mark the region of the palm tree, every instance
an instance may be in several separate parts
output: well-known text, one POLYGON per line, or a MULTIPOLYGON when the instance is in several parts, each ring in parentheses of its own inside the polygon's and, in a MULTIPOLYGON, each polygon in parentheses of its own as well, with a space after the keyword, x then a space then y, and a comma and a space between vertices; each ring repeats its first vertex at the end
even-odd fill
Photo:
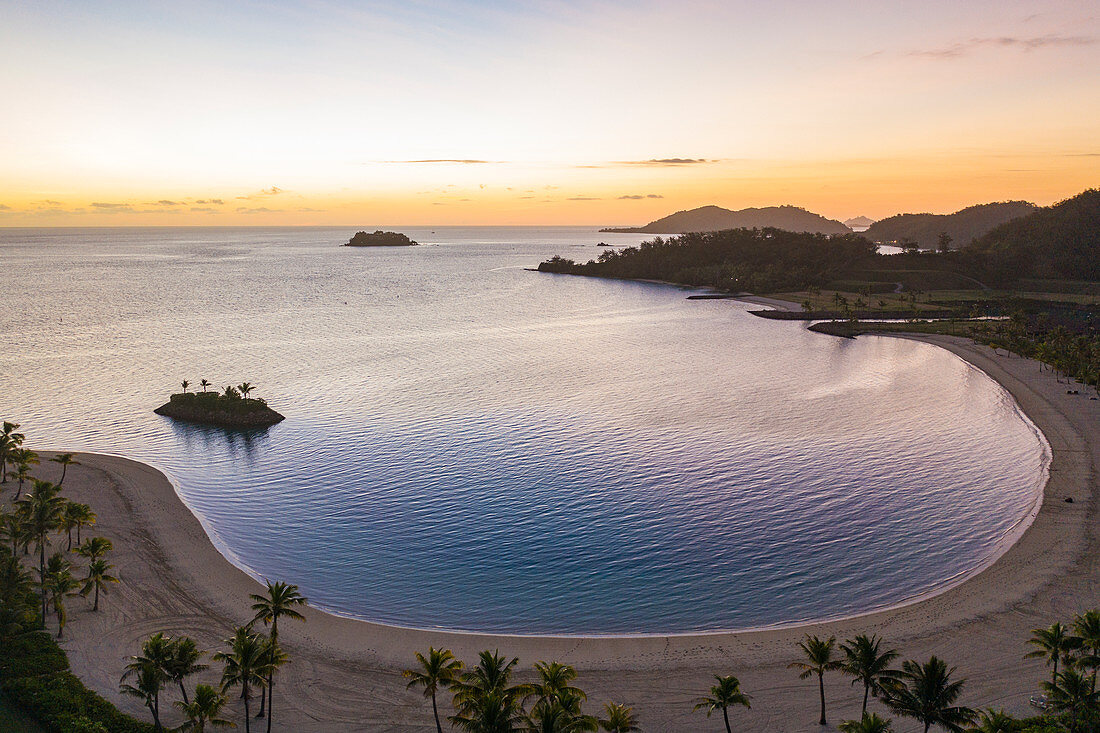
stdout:
POLYGON ((254 386, 247 382, 245 382, 239 385, 238 385, 237 389, 243 398, 247 399, 249 394, 254 388, 254 386))
POLYGON ((20 428, 19 424, 13 423, 5 420, 0 427, 0 483, 6 483, 7 477, 7 465, 11 458, 12 452, 20 447, 25 439, 25 436, 21 433, 15 432, 20 428))
POLYGON ((180 383, 184 393, 186 393, 189 386, 190 386, 190 382, 188 380, 184 380, 180 383))
POLYGON ((623 704, 611 702, 605 704, 605 717, 598 721, 600 728, 611 733, 632 733, 640 730, 635 717, 631 708, 623 704))
MULTIPOLYGON (((255 615, 251 623, 261 622, 271 626, 270 642, 270 653, 273 659, 278 653, 278 619, 282 617, 304 621, 304 617, 295 607, 306 605, 307 599, 298 591, 298 586, 279 582, 274 583, 267 581, 266 595, 249 594, 253 602, 252 609, 255 615)), ((273 664, 269 670, 269 674, 266 684, 266 694, 262 693, 260 717, 264 714, 264 701, 266 697, 268 712, 267 733, 271 731, 272 710, 273 677, 275 669, 273 664)))
POLYGON ((1051 682, 1055 683, 1057 678, 1059 659, 1080 646, 1082 640, 1071 635, 1066 627, 1061 622, 1056 622, 1049 627, 1033 629, 1033 636, 1027 642, 1040 648, 1027 653, 1024 658, 1045 658, 1048 664, 1053 664, 1053 669, 1051 682))
POLYGON ((199 661, 205 654, 192 638, 184 636, 173 639, 170 651, 170 656, 166 662, 165 671, 168 677, 179 685, 184 704, 189 702, 184 682, 185 678, 209 668, 207 664, 203 664, 199 661))
POLYGON ((892 721, 881 717, 876 713, 867 713, 865 710, 860 720, 850 720, 842 722, 838 727, 842 733, 890 733, 892 730, 892 721))
POLYGON ((1076 733, 1084 713, 1095 712, 1100 694, 1092 690, 1090 678, 1071 668, 1059 673, 1052 682, 1042 683, 1052 705, 1055 710, 1069 714, 1070 733, 1076 733))
POLYGON ((534 705, 530 714, 525 716, 523 731, 527 733, 578 733, 593 732, 599 729, 598 721, 594 716, 583 714, 581 709, 583 701, 581 697, 573 692, 565 691, 548 700, 541 700, 534 705))
POLYGON ((60 464, 62 467, 62 475, 58 485, 60 488, 63 484, 67 470, 70 465, 80 465, 80 463, 73 458, 74 454, 70 453, 61 453, 50 459, 53 462, 60 464))
POLYGON ((967 708, 953 705, 961 693, 965 680, 951 681, 951 675, 955 672, 955 668, 948 669, 945 662, 934 656, 923 665, 911 660, 905 661, 895 683, 886 686, 884 690, 884 701, 894 713, 923 722, 925 733, 935 724, 955 733, 962 731, 962 726, 975 720, 975 712, 967 708))
POLYGON ((16 492, 15 501, 19 500, 25 482, 30 476, 30 464, 24 461, 20 461, 15 464, 15 469, 14 476, 18 481, 17 494, 16 492))
POLYGON ((815 636, 806 635, 805 639, 797 644, 806 657, 806 662, 799 661, 791 663, 787 667, 801 670, 799 679, 806 679, 816 674, 819 682, 820 702, 821 711, 819 725, 826 725, 826 708, 823 681, 823 676, 826 671, 839 669, 843 667, 843 662, 832 658, 836 640, 832 635, 827 641, 815 636))
MULTIPOLYGON (((22 498, 20 502, 24 511, 24 519, 28 537, 35 541, 39 554, 39 578, 45 578, 45 548, 49 541, 48 534, 60 526, 64 510, 65 500, 57 495, 60 487, 45 481, 35 480, 32 492, 22 498)), ((41 596, 41 607, 43 620, 46 615, 46 588, 43 584, 41 596)))
POLYGON ((203 392, 205 393, 208 387, 212 386, 212 383, 205 379, 201 379, 199 383, 202 388, 203 392))
POLYGON ((1074 621, 1074 629, 1080 641, 1079 646, 1085 651, 1078 663, 1092 670, 1091 681, 1091 689, 1095 692, 1097 672, 1100 667, 1100 610, 1091 610, 1077 616, 1074 621))
POLYGON ((448 717, 452 723, 467 731, 491 730, 496 731, 511 731, 522 722, 523 714, 520 702, 523 698, 535 692, 535 686, 527 684, 511 685, 511 677, 519 658, 506 659, 496 651, 484 650, 479 655, 478 664, 462 673, 451 685, 453 692, 453 703, 458 714, 448 717))
POLYGON ((159 715, 159 694, 163 685, 163 673, 150 663, 139 663, 133 662, 128 668, 120 683, 120 693, 141 699, 152 715, 156 732, 163 730, 159 715), (135 684, 126 683, 126 679, 132 679, 135 684))
POLYGON ((85 597, 94 590, 94 598, 93 611, 98 611, 99 598, 101 590, 106 593, 110 583, 119 583, 118 578, 108 574, 115 567, 102 559, 95 559, 89 564, 83 586, 79 594, 85 597))
POLYGON ((549 663, 540 661, 535 666, 540 680, 532 686, 528 696, 536 699, 526 723, 529 731, 594 731, 598 729, 598 722, 595 717, 582 714, 581 707, 587 696, 580 688, 571 684, 577 677, 577 672, 572 666, 554 662, 549 663))
POLYGON ((0 638, 20 633, 35 623, 36 619, 32 615, 37 603, 34 591, 34 585, 29 572, 23 566, 16 555, 8 552, 3 548, 0 552, 0 638))
POLYGON ((58 638, 62 638, 63 630, 67 620, 67 613, 63 602, 66 596, 72 597, 78 595, 79 582, 72 576, 70 563, 59 553, 55 553, 50 559, 42 581, 48 595, 49 603, 53 605, 58 624, 58 638))
POLYGON ((182 733, 205 733, 205 726, 208 724, 214 727, 236 727, 233 722, 218 717, 227 700, 225 696, 212 686, 200 683, 196 686, 194 702, 177 701, 173 704, 187 717, 187 721, 176 729, 182 733))
POLYGON ((20 512, 18 511, 6 512, 0 511, 0 534, 11 546, 11 554, 16 556, 18 546, 24 539, 26 535, 26 529, 20 512))
POLYGON ((852 684, 863 683, 864 691, 862 713, 866 714, 869 695, 873 692, 876 697, 880 694, 883 684, 896 676, 896 671, 890 669, 890 664, 900 656, 894 649, 881 650, 882 640, 873 635, 862 634, 839 645, 845 656, 842 669, 844 673, 854 677, 852 684))
POLYGON ((728 715, 728 708, 735 705, 740 705, 750 709, 750 697, 740 690, 738 679, 731 675, 725 677, 716 675, 717 685, 710 687, 710 695, 698 698, 693 710, 705 709, 708 719, 715 710, 721 709, 727 733, 732 733, 728 715))
POLYGON ((514 733, 523 722, 524 717, 516 696, 501 688, 492 688, 481 692, 475 697, 471 697, 457 714, 448 718, 450 722, 468 733, 514 733))
POLYGON ((76 553, 92 562, 102 558, 113 549, 113 544, 108 538, 102 537, 93 537, 77 547, 76 553))
POLYGON ((970 733, 1013 733, 1017 730, 1016 719, 1006 713, 1002 710, 995 711, 991 709, 979 713, 979 717, 975 726, 970 729, 970 733))
POLYGON ((416 686, 422 687, 424 696, 431 698, 433 713, 438 733, 442 733, 437 704, 437 693, 440 687, 447 688, 455 681, 462 667, 461 661, 457 660, 450 650, 439 649, 429 646, 427 657, 416 651, 415 656, 420 666, 419 670, 408 669, 404 670, 403 675, 408 680, 407 689, 416 686))
POLYGON ((537 698, 536 703, 545 702, 551 702, 562 697, 576 697, 587 701, 587 695, 579 688, 571 684, 578 676, 574 667, 556 662, 549 663, 540 661, 536 663, 535 668, 540 680, 534 685, 530 696, 537 698))
POLYGON ((83 526, 95 523, 97 516, 89 505, 75 502, 66 502, 61 524, 61 528, 67 531, 68 535, 67 551, 72 551, 72 529, 77 529, 77 542, 80 543, 80 531, 83 526))
POLYGON ((250 732, 250 702, 253 687, 262 687, 266 684, 267 668, 267 661, 270 657, 268 645, 260 634, 253 632, 247 627, 239 627, 232 638, 225 640, 230 651, 215 653, 212 658, 225 664, 222 679, 222 692, 237 686, 241 687, 241 698, 244 703, 246 733, 250 732))

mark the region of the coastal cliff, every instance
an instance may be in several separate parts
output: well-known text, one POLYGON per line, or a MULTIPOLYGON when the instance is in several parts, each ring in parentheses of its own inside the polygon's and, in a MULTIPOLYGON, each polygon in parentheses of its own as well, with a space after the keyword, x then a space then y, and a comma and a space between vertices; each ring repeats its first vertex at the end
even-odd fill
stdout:
POLYGON ((154 413, 183 421, 234 428, 250 428, 271 426, 286 418, 266 405, 264 400, 229 396, 212 392, 202 393, 177 393, 171 395, 169 402, 155 409, 154 413))

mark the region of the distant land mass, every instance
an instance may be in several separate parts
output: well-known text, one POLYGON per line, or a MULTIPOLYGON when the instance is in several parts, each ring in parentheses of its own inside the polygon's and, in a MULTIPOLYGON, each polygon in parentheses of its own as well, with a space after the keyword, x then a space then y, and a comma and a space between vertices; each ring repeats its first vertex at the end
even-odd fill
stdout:
POLYGON ((876 222, 875 221, 865 216, 858 216, 844 221, 843 223, 848 227, 854 231, 861 231, 865 230, 876 222))
POLYGON ((933 249, 937 247, 940 233, 947 233, 952 239, 951 247, 958 250, 1000 225, 1036 211, 1035 205, 1025 201, 1008 201, 971 206, 951 214, 941 215, 927 213, 913 214, 900 214, 872 223, 862 235, 872 241, 885 244, 890 243, 915 242, 920 249, 933 249))
POLYGON ((400 233, 377 230, 373 233, 369 233, 362 231, 357 232, 344 246, 362 247, 377 246, 416 246, 418 243, 412 240, 405 235, 400 233))
POLYGON ((642 227, 626 228, 604 228, 601 232, 669 234, 680 234, 692 232, 706 232, 745 228, 773 228, 787 231, 823 234, 848 234, 852 231, 842 223, 798 207, 786 205, 777 207, 749 208, 735 211, 710 205, 690 210, 680 211, 652 222, 642 227))
POLYGON ((998 226, 963 248, 962 254, 975 259, 994 281, 1009 282, 1020 278, 1059 279, 1100 282, 1100 189, 1090 189, 1076 196, 1049 207, 1035 208, 1028 215, 1016 218, 998 226))
MULTIPOLYGON (((653 280, 714 288, 723 292, 786 293, 813 288, 857 292, 870 299, 872 294, 894 293, 899 284, 909 292, 929 290, 983 290, 988 286, 1011 289, 1027 288, 1029 292, 1089 293, 1095 289, 1090 284, 1100 283, 1100 190, 1092 189, 1050 207, 1039 208, 1016 201, 1017 210, 1028 206, 1033 212, 1004 223, 952 252, 908 251, 897 254, 881 253, 867 237, 852 233, 840 236, 766 229, 735 229, 688 233, 629 247, 603 250, 597 258, 583 263, 557 256, 539 264, 540 272, 614 278, 653 280)), ((1008 209, 1008 204, 972 207, 959 213, 1008 209)))

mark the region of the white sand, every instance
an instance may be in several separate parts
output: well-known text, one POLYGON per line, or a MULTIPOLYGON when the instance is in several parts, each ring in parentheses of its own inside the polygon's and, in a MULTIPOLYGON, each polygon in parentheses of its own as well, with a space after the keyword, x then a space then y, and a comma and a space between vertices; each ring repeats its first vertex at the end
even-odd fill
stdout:
MULTIPOLYGON (((1042 661, 1022 659, 1030 630, 1100 604, 1100 524, 1096 520, 1096 466, 1100 464, 1100 402, 1064 394, 1067 388, 1029 359, 993 355, 989 349, 951 337, 918 337, 955 352, 1005 385, 1050 441, 1053 457, 1043 505, 1030 529, 990 567, 947 592, 900 608, 830 623, 768 631, 636 638, 586 638, 511 637, 404 630, 336 617, 310 608, 305 625, 286 620, 279 630, 293 660, 276 684, 276 730, 285 731, 431 730, 430 706, 416 693, 406 692, 399 672, 428 644, 449 647, 461 658, 471 660, 479 649, 495 648, 520 657, 522 666, 552 659, 577 665, 593 711, 609 698, 634 706, 645 730, 721 730, 721 719, 692 713, 692 699, 707 689, 714 673, 736 674, 753 700, 753 710, 731 712, 735 728, 745 731, 817 730, 817 688, 785 667, 797 657, 795 643, 806 632, 847 637, 863 632, 880 634, 910 658, 939 654, 968 678, 965 703, 1027 712, 1026 700, 1044 674, 1042 661)), ((81 466, 70 468, 64 491, 70 498, 92 504, 101 520, 92 533, 112 538, 122 584, 101 600, 101 612, 94 614, 78 599, 74 601, 65 643, 74 671, 89 685, 137 716, 146 715, 139 703, 117 695, 117 684, 127 656, 136 652, 142 639, 157 631, 193 635, 205 649, 217 649, 234 626, 250 618, 248 593, 260 591, 258 583, 221 557, 163 474, 148 466, 117 457, 80 454, 81 466)), ((826 680, 831 724, 858 715, 861 692, 836 673, 826 680)), ((56 481, 60 467, 44 461, 37 474, 56 481)), ((232 716, 240 722, 239 704, 234 700, 232 716)), ((897 730, 918 729, 903 722, 897 730)))

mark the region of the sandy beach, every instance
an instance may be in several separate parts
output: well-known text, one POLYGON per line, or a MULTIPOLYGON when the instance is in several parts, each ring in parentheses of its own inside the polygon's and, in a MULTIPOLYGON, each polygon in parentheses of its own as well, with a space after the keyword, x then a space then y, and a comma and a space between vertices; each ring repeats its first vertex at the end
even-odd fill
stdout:
MULTIPOLYGON (((1096 466, 1100 464, 1100 402, 1066 394, 1066 387, 1031 360, 1000 355, 961 338, 915 337, 950 350, 1001 383, 1046 436, 1053 450, 1050 477, 1039 514, 1020 540, 985 570, 943 593, 906 606, 834 622, 754 632, 629 638, 513 637, 405 630, 337 617, 309 608, 306 623, 281 623, 280 638, 293 660, 277 680, 275 729, 282 731, 424 731, 432 729, 430 706, 418 693, 406 691, 399 672, 412 661, 413 652, 433 645, 451 648, 459 658, 471 660, 480 649, 494 648, 519 657, 525 670, 538 659, 576 664, 593 712, 609 699, 633 706, 645 731, 720 730, 722 720, 692 713, 692 700, 707 689, 714 674, 736 674, 753 700, 753 710, 730 712, 735 729, 747 731, 818 731, 816 688, 785 667, 797 657, 795 644, 805 632, 843 637, 865 632, 879 634, 908 658, 943 657, 968 679, 964 703, 1023 713, 1045 670, 1041 661, 1023 659, 1030 630, 1100 605, 1100 525, 1096 520, 1096 466)), ((235 627, 250 618, 248 596, 261 586, 217 552, 194 515, 179 500, 170 482, 155 468, 119 457, 81 454, 64 482, 67 497, 91 504, 101 519, 91 533, 112 538, 121 585, 102 599, 98 615, 79 599, 74 602, 64 644, 75 671, 87 684, 138 717, 147 717, 139 702, 119 696, 117 686, 126 659, 154 631, 192 635, 204 649, 216 650, 235 627)), ((837 673, 826 679, 831 724, 858 715, 861 694, 837 673)), ((38 476, 56 481, 60 467, 43 460, 38 476)), ((231 716, 240 723, 240 707, 234 699, 231 716)), ((898 720, 900 732, 917 728, 898 720)), ((211 671, 196 681, 216 679, 211 671)))

